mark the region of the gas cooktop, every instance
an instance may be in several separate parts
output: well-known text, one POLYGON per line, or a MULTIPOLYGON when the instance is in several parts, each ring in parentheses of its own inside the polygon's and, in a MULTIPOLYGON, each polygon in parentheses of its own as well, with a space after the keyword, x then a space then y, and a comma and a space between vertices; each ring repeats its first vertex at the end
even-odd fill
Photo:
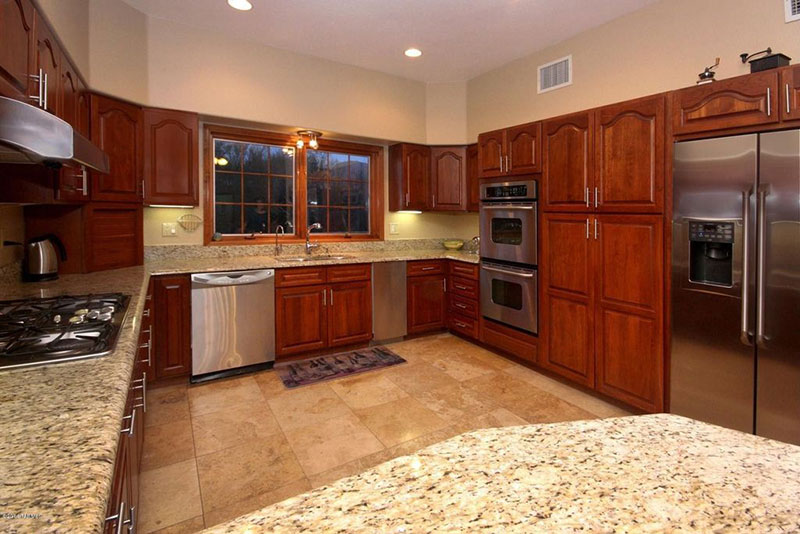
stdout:
POLYGON ((107 294, 50 297, 0 301, 0 368, 23 367, 90 358, 105 355, 113 350, 126 313, 130 297, 119 293, 107 294))

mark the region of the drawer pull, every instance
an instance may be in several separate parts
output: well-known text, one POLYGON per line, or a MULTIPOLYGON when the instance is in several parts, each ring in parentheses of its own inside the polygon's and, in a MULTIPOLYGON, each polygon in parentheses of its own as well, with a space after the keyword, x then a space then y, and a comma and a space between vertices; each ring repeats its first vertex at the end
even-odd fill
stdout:
POLYGON ((133 408, 131 415, 123 417, 123 420, 130 420, 130 424, 129 428, 122 429, 120 433, 123 434, 127 433, 130 437, 134 437, 135 427, 135 422, 136 408, 133 408))
POLYGON ((147 308, 143 310, 142 315, 144 317, 149 317, 150 315, 150 310, 151 309, 147 308))
POLYGON ((455 303, 455 306, 462 309, 467 309, 467 306, 463 304, 459 303, 455 303))
POLYGON ((468 328, 468 325, 465 324, 461 322, 457 321, 455 321, 456 326, 460 328, 468 328))
POLYGON ((432 266, 428 266, 426 267, 422 267, 421 271, 428 271, 433 270, 437 267, 432 266))
POLYGON ((466 286, 455 284, 455 288, 460 289, 458 290, 466 291, 470 289, 466 287, 466 286))

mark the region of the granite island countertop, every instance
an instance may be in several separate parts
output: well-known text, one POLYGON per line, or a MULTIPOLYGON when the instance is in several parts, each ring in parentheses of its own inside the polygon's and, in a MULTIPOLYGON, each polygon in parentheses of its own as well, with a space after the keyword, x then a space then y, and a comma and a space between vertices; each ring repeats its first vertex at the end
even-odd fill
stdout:
POLYGON ((795 532, 800 531, 800 447, 794 446, 672 415, 661 414, 610 419, 492 429, 467 433, 406 456, 204 531, 208 534, 323 532, 399 532, 408 533, 435 532, 795 532))
POLYGON ((148 261, 143 266, 78 275, 63 275, 56 281, 26 284, 16 281, 0 283, 0 300, 28 297, 45 297, 63 294, 119 292, 132 296, 115 350, 107 356, 86 360, 20 369, 0 370, 0 532, 99 532, 103 529, 107 499, 110 493, 115 455, 136 349, 144 300, 150 275, 356 263, 428 259, 450 259, 478 263, 477 255, 439 250, 414 250, 342 252, 348 259, 290 263, 267 256, 245 256, 148 261))

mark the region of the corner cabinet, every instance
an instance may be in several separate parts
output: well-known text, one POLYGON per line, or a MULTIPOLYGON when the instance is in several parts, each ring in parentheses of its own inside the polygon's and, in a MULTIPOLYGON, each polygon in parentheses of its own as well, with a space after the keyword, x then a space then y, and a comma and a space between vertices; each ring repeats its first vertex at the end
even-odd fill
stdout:
POLYGON ((431 158, 431 181, 432 187, 431 206, 434 211, 465 211, 467 207, 467 171, 466 150, 465 146, 437 147, 430 148, 431 158))
POLYGON ((191 374, 191 280, 189 275, 154 276, 153 287, 153 320, 152 329, 154 340, 154 357, 156 379, 160 379, 187 376, 191 374))
POLYGON ((403 143, 389 146, 389 211, 415 210, 427 210, 430 206, 431 191, 430 187, 431 181, 430 175, 431 169, 431 150, 429 146, 403 143))
POLYGON ((478 173, 480 178, 491 178, 505 176, 540 173, 542 169, 541 146, 542 126, 541 122, 533 122, 504 129, 480 134, 478 138, 478 173))
POLYGON ((194 113, 160 109, 145 108, 143 114, 144 141, 143 146, 144 168, 144 204, 149 205, 157 204, 166 205, 197 206, 199 201, 198 150, 198 116, 194 113))
POLYGON ((143 149, 142 132, 142 109, 136 105, 104 96, 93 94, 91 98, 91 139, 101 149, 109 155, 110 169, 109 174, 91 173, 92 201, 141 202, 143 149))

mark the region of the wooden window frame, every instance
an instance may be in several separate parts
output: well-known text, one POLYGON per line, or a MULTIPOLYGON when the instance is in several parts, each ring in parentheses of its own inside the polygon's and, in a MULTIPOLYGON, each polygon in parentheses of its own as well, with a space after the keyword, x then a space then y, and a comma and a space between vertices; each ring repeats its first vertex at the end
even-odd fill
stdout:
MULTIPOLYGON (((297 136, 293 135, 250 129, 209 124, 204 127, 204 245, 252 245, 275 244, 275 234, 257 234, 253 237, 228 235, 217 241, 212 240, 214 229, 215 204, 213 192, 214 188, 214 138, 220 138, 237 142, 256 143, 295 147, 296 155, 294 185, 295 232, 279 239, 281 243, 305 243, 307 227, 307 187, 306 156, 307 150, 311 150, 307 145, 300 149, 296 148, 297 136)), ((382 146, 360 144, 329 139, 319 139, 319 150, 331 151, 370 157, 369 196, 369 210, 370 230, 369 234, 336 234, 312 232, 312 238, 316 242, 380 241, 384 239, 384 205, 383 154, 384 150, 382 146)))

